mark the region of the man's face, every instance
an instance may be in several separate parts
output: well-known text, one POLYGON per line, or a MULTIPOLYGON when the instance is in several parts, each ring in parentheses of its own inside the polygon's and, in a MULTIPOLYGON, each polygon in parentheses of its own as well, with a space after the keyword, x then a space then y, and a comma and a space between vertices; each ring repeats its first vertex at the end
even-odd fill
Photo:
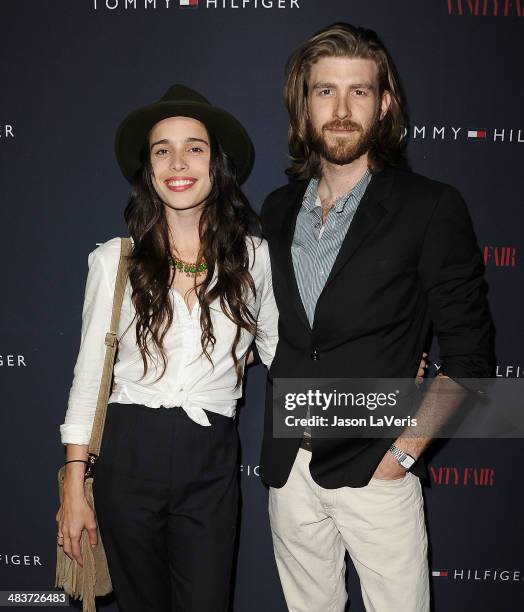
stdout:
POLYGON ((308 138, 313 148, 326 161, 339 165, 349 164, 367 153, 376 138, 380 121, 387 111, 390 101, 389 93, 385 92, 380 99, 378 92, 376 63, 370 59, 342 57, 321 57, 311 68, 308 83, 308 138))

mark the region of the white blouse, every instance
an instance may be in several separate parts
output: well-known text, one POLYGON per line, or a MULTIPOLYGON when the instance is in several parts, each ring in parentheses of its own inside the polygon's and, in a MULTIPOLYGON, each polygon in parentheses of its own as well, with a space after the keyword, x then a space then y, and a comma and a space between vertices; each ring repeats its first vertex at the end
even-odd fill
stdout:
MULTIPOLYGON (((237 327, 221 311, 218 300, 210 305, 211 316, 216 343, 210 351, 213 364, 201 353, 200 307, 197 300, 190 313, 182 297, 173 287, 170 292, 174 313, 173 323, 164 338, 164 346, 168 361, 165 373, 159 381, 153 382, 162 370, 162 362, 159 354, 151 344, 150 350, 157 357, 156 364, 148 362, 148 372, 142 380, 143 364, 137 344, 134 318, 135 310, 131 300, 131 287, 128 279, 126 286, 118 330, 119 348, 114 370, 114 386, 108 402, 143 404, 152 408, 181 406, 192 420, 204 426, 210 426, 205 410, 231 417, 235 415, 236 401, 242 394, 242 385, 235 389, 236 375, 231 350, 237 327)), ((120 252, 120 238, 116 237, 104 243, 88 255, 89 270, 86 285, 82 316, 81 340, 64 422, 60 427, 61 443, 88 444, 94 418, 105 353, 104 337, 110 326, 112 303, 120 252)), ((273 358, 278 338, 278 313, 272 289, 270 261, 267 242, 258 238, 247 239, 251 274, 256 288, 256 297, 250 292, 248 304, 257 321, 260 338, 255 341, 263 362, 268 368, 273 358)), ((253 335, 243 330, 235 353, 243 367, 253 335)), ((216 282, 216 270, 212 283, 216 282)))

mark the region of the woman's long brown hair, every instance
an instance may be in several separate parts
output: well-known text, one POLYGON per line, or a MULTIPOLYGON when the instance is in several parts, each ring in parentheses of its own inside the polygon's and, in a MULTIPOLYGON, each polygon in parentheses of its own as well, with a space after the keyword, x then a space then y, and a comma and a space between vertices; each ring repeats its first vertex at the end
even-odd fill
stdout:
POLYGON ((388 111, 380 122, 376 141, 369 152, 370 171, 378 173, 386 163, 404 165, 405 161, 402 154, 402 147, 407 121, 398 78, 391 59, 383 45, 373 31, 343 23, 335 23, 312 36, 293 52, 287 63, 287 81, 285 89, 285 99, 290 121, 288 133, 288 143, 292 166, 286 171, 293 179, 307 179, 320 176, 320 157, 311 145, 307 127, 307 109, 308 81, 312 65, 322 57, 344 57, 370 59, 377 65, 379 100, 385 91, 389 92, 391 101, 388 111))
MULTIPOLYGON (((212 349, 216 343, 210 311, 210 304, 217 299, 223 312, 238 328, 230 351, 235 364, 238 388, 242 378, 242 368, 235 352, 243 329, 256 336, 256 321, 248 305, 248 295, 257 293, 249 269, 248 239, 259 221, 237 183, 234 166, 214 136, 210 134, 211 154, 210 167, 211 191, 204 203, 199 225, 200 245, 198 260, 204 259, 208 265, 207 275, 199 285, 197 296, 201 311, 200 318, 202 352, 212 364, 212 349), (217 274, 216 283, 211 284, 216 268, 217 274)), ((136 336, 144 367, 143 378, 148 370, 148 361, 157 360, 151 351, 150 340, 162 359, 163 368, 158 380, 164 375, 167 365, 167 357, 164 346, 164 338, 173 322, 174 314, 169 292, 173 281, 168 255, 170 251, 169 229, 165 214, 165 205, 154 188, 148 147, 144 146, 141 156, 143 165, 134 177, 129 200, 124 216, 134 243, 134 248, 129 260, 129 277, 132 289, 132 300, 136 313, 136 336)))

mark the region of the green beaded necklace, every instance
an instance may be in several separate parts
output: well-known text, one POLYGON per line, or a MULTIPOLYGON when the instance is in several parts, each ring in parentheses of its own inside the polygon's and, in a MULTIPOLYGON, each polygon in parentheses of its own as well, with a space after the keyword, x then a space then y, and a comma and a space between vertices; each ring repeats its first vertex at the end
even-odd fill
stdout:
POLYGON ((185 273, 187 277, 194 276, 199 276, 206 272, 208 268, 208 264, 204 261, 200 263, 191 263, 178 259, 170 254, 168 254, 169 264, 174 268, 185 273))

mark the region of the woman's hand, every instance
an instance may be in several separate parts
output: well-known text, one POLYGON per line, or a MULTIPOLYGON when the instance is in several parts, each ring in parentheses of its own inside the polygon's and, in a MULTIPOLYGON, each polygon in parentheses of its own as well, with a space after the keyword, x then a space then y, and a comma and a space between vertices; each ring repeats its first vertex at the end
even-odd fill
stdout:
MULTIPOLYGON (((80 539, 83 529, 87 529, 90 545, 97 545, 97 526, 94 512, 88 504, 84 494, 84 463, 74 462, 66 465, 63 490, 63 501, 56 515, 56 519, 58 526, 58 544, 63 546, 64 551, 71 559, 75 559, 83 567, 83 560, 80 548, 80 539)), ((80 456, 78 452, 84 452, 82 447, 68 445, 68 456, 80 456)))
POLYGON ((82 490, 81 495, 75 494, 64 495, 64 500, 56 515, 56 519, 58 526, 58 531, 59 543, 63 541, 63 547, 64 551, 71 559, 75 559, 83 567, 83 560, 80 548, 80 539, 83 528, 87 529, 90 545, 97 545, 97 526, 94 512, 87 503, 82 490))
POLYGON ((421 381, 424 376, 427 367, 427 363, 426 359, 429 355, 427 353, 423 352, 416 378, 421 381))

